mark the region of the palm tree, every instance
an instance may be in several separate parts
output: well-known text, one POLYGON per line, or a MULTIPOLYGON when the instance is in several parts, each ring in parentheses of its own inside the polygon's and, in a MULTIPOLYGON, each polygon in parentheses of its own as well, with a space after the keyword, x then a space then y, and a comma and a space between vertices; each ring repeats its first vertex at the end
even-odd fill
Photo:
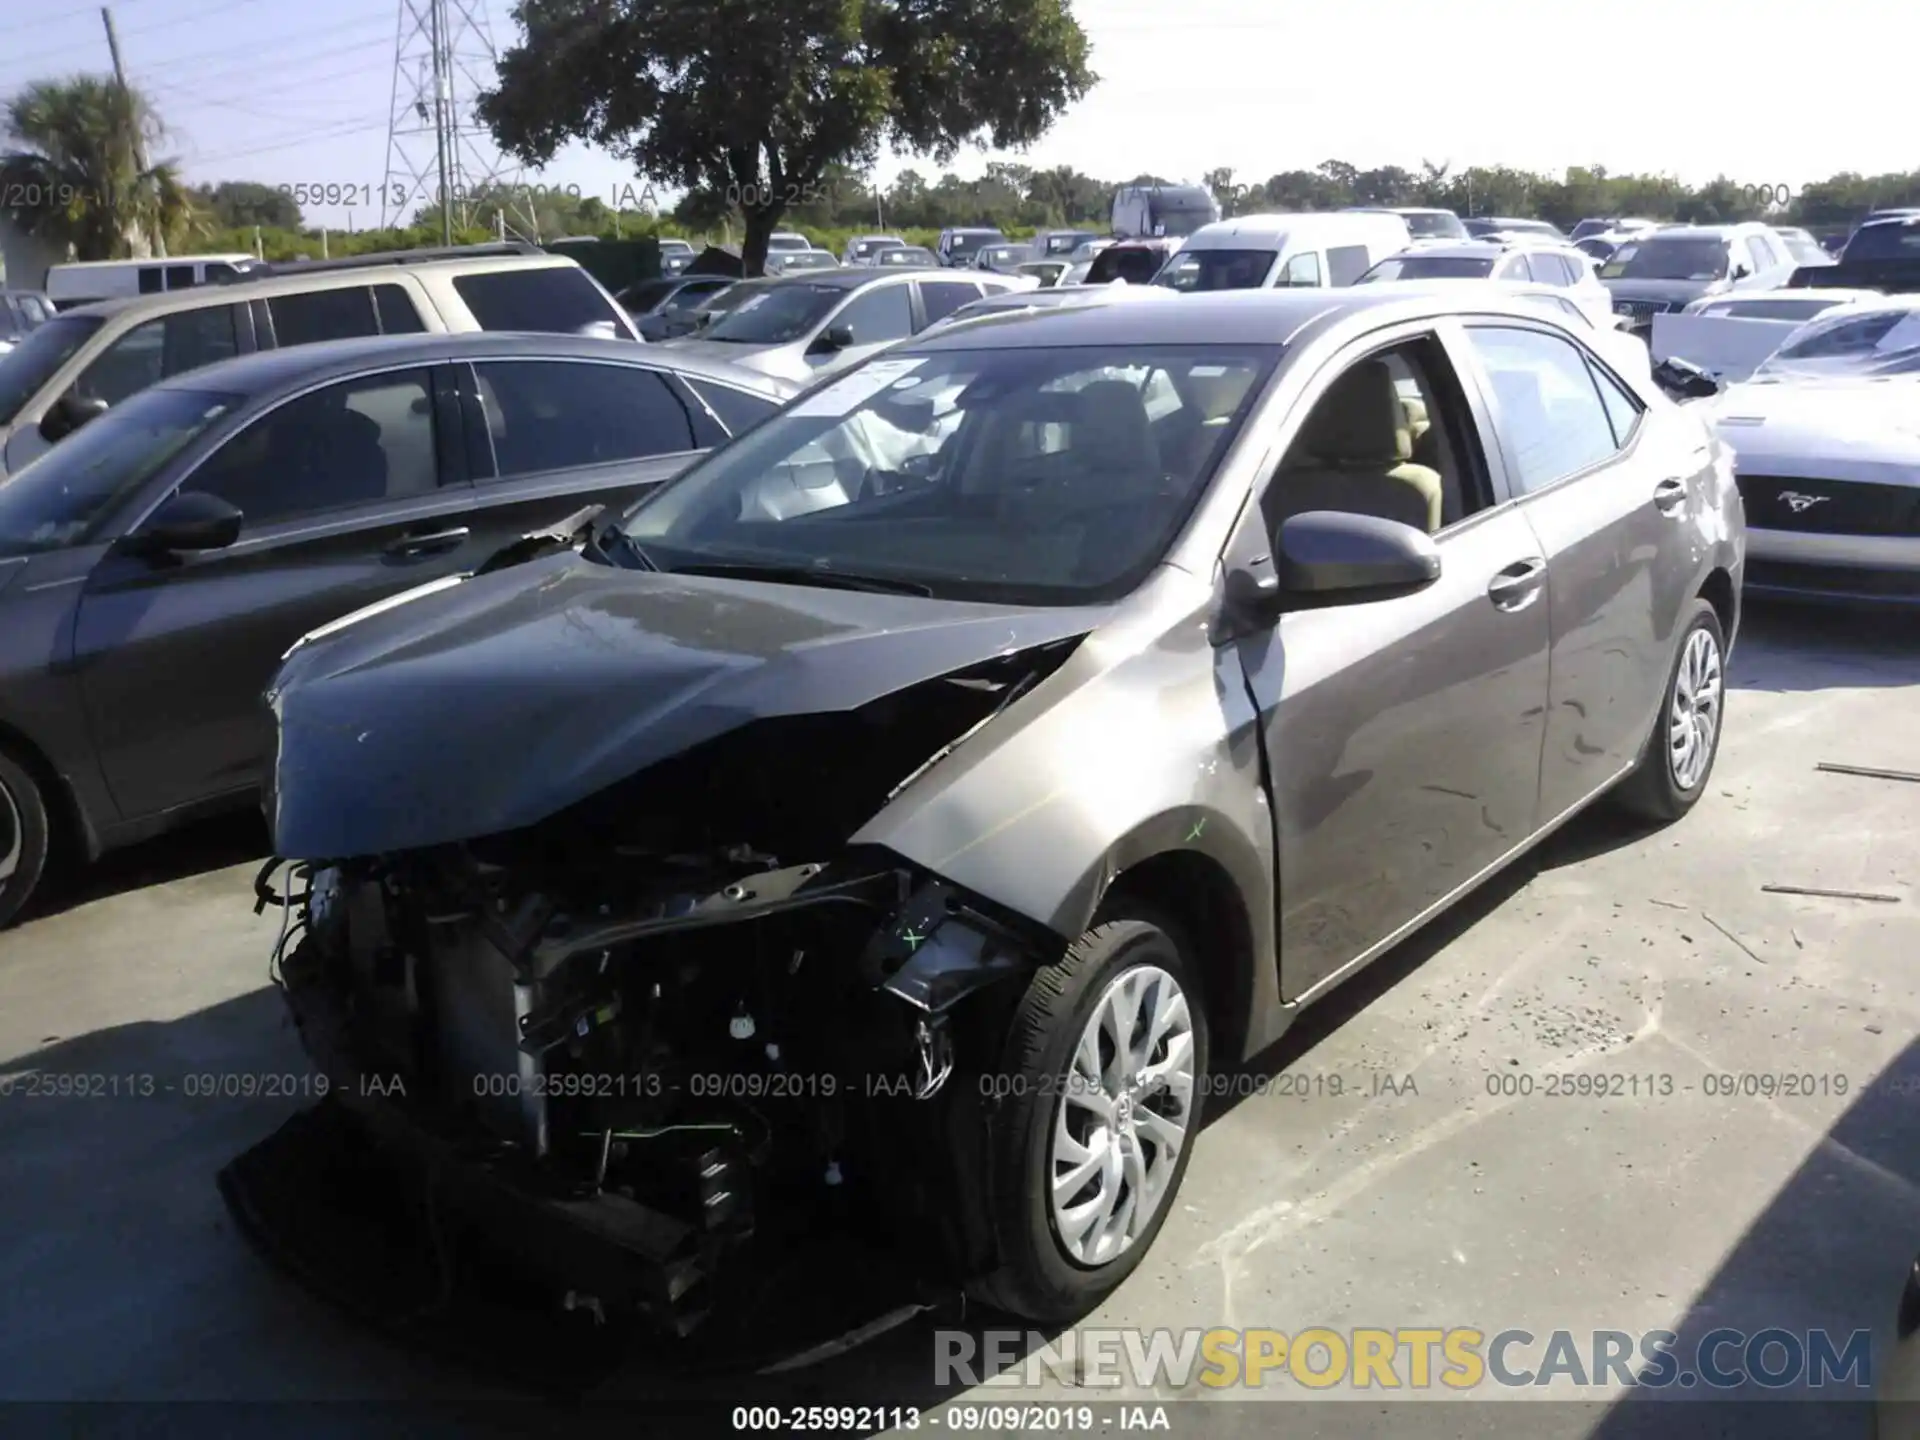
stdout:
POLYGON ((185 237, 195 212, 188 191, 172 161, 142 164, 166 136, 151 105, 136 91, 109 77, 79 75, 64 80, 35 82, 13 96, 0 114, 0 190, 13 223, 26 234, 90 261, 152 254, 154 246, 185 237))

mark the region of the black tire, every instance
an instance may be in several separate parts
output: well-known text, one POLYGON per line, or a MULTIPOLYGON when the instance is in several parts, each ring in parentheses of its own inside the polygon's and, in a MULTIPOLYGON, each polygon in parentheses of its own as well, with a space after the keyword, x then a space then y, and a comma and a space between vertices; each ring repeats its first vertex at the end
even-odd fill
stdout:
POLYGON ((1094 1307, 1130 1274, 1150 1248, 1179 1191, 1203 1115, 1209 1040, 1201 987, 1175 927, 1143 907, 1132 905, 1096 920, 1059 962, 1036 973, 1014 1015, 999 1078, 1004 1096, 993 1130, 989 1204, 999 1257, 999 1267, 972 1287, 977 1299, 1011 1313, 1043 1324, 1076 1318, 1094 1307), (1185 999, 1192 1038, 1193 1087, 1185 1134, 1149 1222, 1113 1259, 1092 1266, 1069 1256, 1054 1221, 1051 1199, 1052 1135, 1059 1107, 1066 1103, 1073 1052, 1099 1003, 1117 979, 1143 967, 1157 967, 1175 983, 1185 999))
POLYGON ((0 928, 11 924, 35 893, 45 873, 50 847, 50 829, 45 797, 33 775, 6 752, 0 750, 0 870, 12 872, 0 879, 0 928))
POLYGON ((1672 823, 1686 814, 1706 790, 1712 774, 1724 730, 1726 645, 1718 614, 1708 600, 1695 598, 1681 631, 1659 710, 1635 770, 1622 783, 1615 795, 1616 803, 1631 814, 1658 824, 1672 823), (1683 785, 1676 773, 1669 738, 1676 702, 1676 693, 1696 634, 1703 632, 1710 638, 1718 692, 1705 767, 1690 784, 1683 785))

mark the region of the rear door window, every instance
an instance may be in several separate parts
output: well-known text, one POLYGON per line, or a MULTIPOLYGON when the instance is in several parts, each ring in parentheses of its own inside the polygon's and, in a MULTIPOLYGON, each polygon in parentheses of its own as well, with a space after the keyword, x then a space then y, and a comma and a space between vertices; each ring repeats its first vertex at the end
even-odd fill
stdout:
POLYGON ((583 270, 571 265, 510 269, 455 276, 452 287, 482 330, 594 335, 625 339, 630 333, 620 321, 620 312, 583 270))
POLYGON ((355 286, 272 297, 267 300, 276 345, 282 348, 340 339, 377 335, 379 331, 370 286, 355 286))
POLYGON ((697 448, 687 410, 658 373, 640 366, 547 361, 502 361, 476 364, 480 398, 495 459, 497 481, 565 469, 688 452, 697 448))

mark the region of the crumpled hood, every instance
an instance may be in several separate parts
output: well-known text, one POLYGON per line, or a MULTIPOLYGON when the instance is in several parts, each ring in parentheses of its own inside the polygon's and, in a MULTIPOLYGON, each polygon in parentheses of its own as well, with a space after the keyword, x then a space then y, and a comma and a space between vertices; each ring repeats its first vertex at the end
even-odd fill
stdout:
POLYGON ((625 570, 568 553, 474 578, 356 622, 293 650, 267 693, 280 727, 270 806, 277 854, 298 859, 344 858, 420 848, 529 826, 655 763, 759 718, 851 710, 893 692, 988 659, 1092 630, 1106 609, 1035 609, 625 570))
POLYGON ((1749 473, 1793 477, 1859 480, 1873 483, 1920 484, 1920 376, 1880 379, 1759 379, 1731 386, 1720 395, 1698 403, 1703 416, 1734 451, 1738 468, 1749 473))

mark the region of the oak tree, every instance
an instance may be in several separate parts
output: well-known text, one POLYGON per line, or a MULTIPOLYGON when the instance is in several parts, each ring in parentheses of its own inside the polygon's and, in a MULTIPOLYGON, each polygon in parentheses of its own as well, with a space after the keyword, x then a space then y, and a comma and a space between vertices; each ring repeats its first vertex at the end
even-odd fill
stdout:
POLYGON ((786 210, 816 202, 830 167, 867 168, 884 145, 949 161, 970 141, 1017 149, 1037 140, 1067 105, 1086 94, 1098 79, 1088 67, 1089 43, 1064 0, 552 0, 522 0, 513 13, 523 37, 501 57, 496 86, 480 98, 477 111, 503 150, 529 165, 544 165, 566 144, 582 140, 624 155, 648 180, 723 197, 744 220, 743 263, 748 274, 762 273, 768 241, 786 210))

